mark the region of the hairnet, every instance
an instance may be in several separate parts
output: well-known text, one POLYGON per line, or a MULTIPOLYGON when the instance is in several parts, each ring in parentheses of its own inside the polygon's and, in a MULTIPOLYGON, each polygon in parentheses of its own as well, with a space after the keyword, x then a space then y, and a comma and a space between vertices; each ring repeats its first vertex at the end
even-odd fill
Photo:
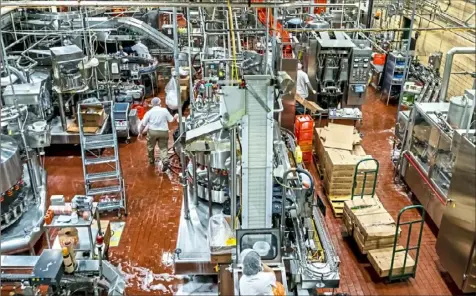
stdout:
POLYGON ((250 251, 246 254, 245 255, 243 259, 243 274, 248 276, 255 275, 261 270, 261 259, 259 255, 256 251, 252 250, 253 251, 250 251))
POLYGON ((160 98, 156 97, 154 97, 151 101, 152 105, 155 106, 159 106, 161 102, 160 98))
POLYGON ((298 63, 298 70, 302 70, 303 65, 301 64, 303 63, 298 63))

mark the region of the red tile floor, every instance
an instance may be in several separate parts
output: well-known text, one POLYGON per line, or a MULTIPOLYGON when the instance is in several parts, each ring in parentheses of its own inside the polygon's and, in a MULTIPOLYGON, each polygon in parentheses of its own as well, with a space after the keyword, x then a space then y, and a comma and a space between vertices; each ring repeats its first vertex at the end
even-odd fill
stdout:
MULTIPOLYGON (((129 144, 120 144, 120 155, 124 177, 126 183, 129 205, 129 215, 125 218, 126 224, 119 246, 110 249, 109 254, 110 260, 115 264, 120 264, 129 281, 128 295, 170 294, 177 290, 180 280, 172 276, 174 270, 169 259, 175 248, 181 207, 182 190, 175 175, 171 181, 168 176, 160 173, 147 163, 145 140, 134 140, 129 144)), ((337 292, 344 292, 356 295, 446 295, 458 293, 446 274, 442 272, 435 250, 436 236, 427 224, 424 229, 420 258, 416 278, 405 282, 387 284, 377 278, 367 260, 358 255, 350 240, 343 239, 341 232, 341 221, 333 217, 332 213, 328 208, 326 218, 327 226, 340 259, 341 284, 337 292)), ((370 91, 363 109, 364 119, 361 131, 364 135, 363 145, 368 154, 372 155, 381 163, 377 193, 387 209, 395 218, 401 208, 412 203, 400 187, 396 186, 392 181, 393 167, 390 160, 391 142, 396 115, 396 107, 386 105, 379 100, 379 96, 370 91)), ((84 193, 81 159, 78 149, 74 155, 69 150, 55 152, 55 156, 49 155, 46 161, 46 167, 48 174, 48 195, 61 194, 69 198, 76 194, 84 193)), ((311 172, 316 176, 316 169, 311 165, 311 172)))

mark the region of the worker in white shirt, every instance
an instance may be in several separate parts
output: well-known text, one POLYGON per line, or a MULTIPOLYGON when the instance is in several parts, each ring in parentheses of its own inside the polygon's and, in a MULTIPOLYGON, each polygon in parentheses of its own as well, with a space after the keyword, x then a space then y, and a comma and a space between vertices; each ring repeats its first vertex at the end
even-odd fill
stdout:
POLYGON ((261 262, 261 257, 254 249, 247 249, 241 252, 240 256, 243 261, 243 274, 239 282, 240 295, 252 296, 255 295, 274 295, 273 291, 273 287, 276 287, 276 276, 273 270, 265 264, 261 262))
POLYGON ((297 79, 296 88, 296 94, 300 96, 301 98, 306 99, 308 98, 309 94, 308 89, 314 94, 316 94, 316 92, 313 88, 310 82, 308 75, 302 69, 302 64, 298 63, 297 79))
POLYGON ((151 56, 148 47, 141 42, 141 40, 136 40, 135 43, 135 45, 131 47, 131 51, 132 49, 135 53, 136 51, 137 56, 145 58, 151 59, 151 56))
POLYGON ((144 116, 141 125, 138 138, 141 139, 144 131, 147 127, 147 144, 149 164, 155 164, 155 158, 154 151, 156 144, 158 144, 159 150, 159 159, 162 164, 162 171, 167 171, 169 162, 168 159, 168 151, 169 129, 168 122, 172 122, 177 119, 178 115, 173 117, 166 108, 160 107, 161 100, 156 97, 151 100, 152 107, 144 116))

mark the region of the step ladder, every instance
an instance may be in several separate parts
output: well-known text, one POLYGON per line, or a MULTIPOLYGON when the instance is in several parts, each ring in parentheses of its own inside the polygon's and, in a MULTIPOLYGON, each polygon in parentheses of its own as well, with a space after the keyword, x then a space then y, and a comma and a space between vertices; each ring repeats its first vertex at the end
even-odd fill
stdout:
POLYGON ((105 102, 85 103, 79 103, 77 114, 80 138, 83 172, 85 183, 85 195, 94 197, 98 196, 102 197, 109 194, 117 196, 113 201, 99 201, 97 209, 101 212, 118 210, 118 215, 121 216, 121 210, 124 210, 124 215, 127 216, 127 204, 125 187, 120 164, 118 142, 114 119, 114 112, 112 112, 114 105, 114 101, 103 101, 105 102), (85 133, 83 119, 81 115, 81 111, 87 109, 104 109, 105 115, 104 125, 107 125, 103 134, 91 134, 85 133))

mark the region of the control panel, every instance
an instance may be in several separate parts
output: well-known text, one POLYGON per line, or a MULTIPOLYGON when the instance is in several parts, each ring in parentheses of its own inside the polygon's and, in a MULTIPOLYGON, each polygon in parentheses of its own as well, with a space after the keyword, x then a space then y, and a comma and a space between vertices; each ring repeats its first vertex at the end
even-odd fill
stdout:
POLYGON ((368 80, 368 75, 370 68, 370 64, 372 52, 371 48, 367 47, 363 48, 359 48, 355 47, 357 48, 353 48, 352 55, 350 62, 350 66, 349 83, 352 84, 366 84, 368 80))

